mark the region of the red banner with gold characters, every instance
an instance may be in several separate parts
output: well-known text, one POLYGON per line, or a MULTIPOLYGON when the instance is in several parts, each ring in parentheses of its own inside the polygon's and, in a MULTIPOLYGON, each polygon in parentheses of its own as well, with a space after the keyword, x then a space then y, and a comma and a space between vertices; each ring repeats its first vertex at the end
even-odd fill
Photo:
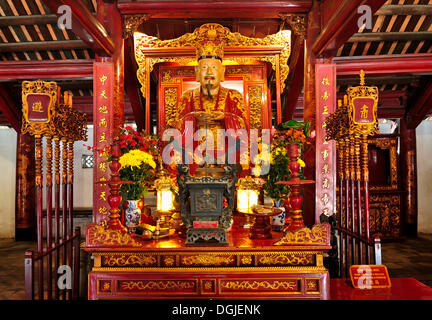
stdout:
POLYGON ((107 200, 109 193, 109 189, 108 185, 99 183, 110 179, 110 171, 106 156, 106 149, 112 140, 113 124, 112 114, 113 106, 114 67, 112 62, 94 62, 94 69, 93 93, 94 99, 93 110, 94 138, 94 182, 95 180, 93 199, 93 222, 98 224, 103 220, 107 219, 109 212, 109 206, 107 200))
POLYGON ((353 115, 354 115, 353 120, 355 124, 372 123, 376 122, 374 108, 375 103, 375 99, 373 98, 361 97, 356 97, 352 99, 353 115))
POLYGON ((336 209, 336 150, 335 141, 326 141, 326 119, 330 114, 336 110, 336 68, 335 64, 316 64, 315 68, 316 108, 316 205, 315 222, 319 223, 321 213, 329 216, 333 215, 336 209))

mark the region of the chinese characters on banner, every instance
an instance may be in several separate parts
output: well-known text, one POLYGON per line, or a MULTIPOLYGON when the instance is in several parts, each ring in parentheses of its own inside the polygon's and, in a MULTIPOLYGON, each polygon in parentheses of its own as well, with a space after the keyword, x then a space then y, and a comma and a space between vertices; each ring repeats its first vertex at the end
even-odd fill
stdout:
POLYGON ((336 150, 335 141, 326 141, 326 119, 336 108, 336 69, 334 64, 316 64, 315 68, 316 76, 315 83, 316 91, 316 209, 315 220, 317 224, 320 220, 320 215, 323 214, 329 216, 333 215, 336 209, 335 205, 336 197, 336 150))
MULTIPOLYGON (((113 64, 104 62, 94 62, 94 86, 93 90, 94 100, 93 108, 94 140, 94 146, 96 146, 96 150, 94 153, 94 182, 102 182, 110 179, 110 171, 106 156, 106 151, 112 139, 112 127, 113 121, 112 116, 113 104, 112 106, 113 96, 114 72, 113 64)), ((110 191, 108 185, 97 183, 94 185, 93 204, 93 219, 94 223, 98 224, 103 220, 107 219, 109 212, 109 206, 107 200, 110 191)))

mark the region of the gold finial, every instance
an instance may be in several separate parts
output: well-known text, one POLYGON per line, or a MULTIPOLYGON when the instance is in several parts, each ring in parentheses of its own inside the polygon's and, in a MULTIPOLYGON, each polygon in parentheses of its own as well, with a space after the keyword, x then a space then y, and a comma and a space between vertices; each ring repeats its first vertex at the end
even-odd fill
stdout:
POLYGON ((342 105, 342 102, 339 98, 338 100, 338 107, 339 109, 342 105))
POLYGON ((360 85, 363 86, 365 85, 365 74, 363 69, 361 69, 360 72, 360 85))
POLYGON ((348 104, 348 99, 347 95, 344 95, 344 106, 347 106, 348 104))

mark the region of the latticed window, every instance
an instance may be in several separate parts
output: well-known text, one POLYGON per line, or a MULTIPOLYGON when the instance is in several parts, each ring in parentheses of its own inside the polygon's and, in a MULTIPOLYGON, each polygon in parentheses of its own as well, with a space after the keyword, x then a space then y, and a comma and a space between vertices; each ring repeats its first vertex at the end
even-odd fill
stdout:
POLYGON ((82 168, 93 168, 93 162, 94 164, 93 156, 94 155, 82 155, 82 168))

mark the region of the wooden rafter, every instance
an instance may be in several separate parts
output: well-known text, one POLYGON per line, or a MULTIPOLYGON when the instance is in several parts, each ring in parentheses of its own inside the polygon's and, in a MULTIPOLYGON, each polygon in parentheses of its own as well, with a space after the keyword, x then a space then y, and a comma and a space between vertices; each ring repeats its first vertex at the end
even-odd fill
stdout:
POLYGON ((43 0, 46 6, 53 12, 57 14, 57 9, 62 5, 66 5, 70 6, 72 13, 72 31, 96 53, 105 56, 111 56, 114 51, 114 43, 106 30, 100 22, 93 14, 82 2, 82 0, 43 0))
POLYGON ((342 4, 338 6, 338 9, 334 11, 332 15, 328 20, 327 24, 323 27, 320 34, 314 44, 312 50, 316 56, 324 55, 327 56, 333 56, 336 51, 359 30, 358 23, 359 15, 357 12, 358 7, 362 5, 368 5, 371 9, 373 15, 387 0, 345 0, 342 4))

